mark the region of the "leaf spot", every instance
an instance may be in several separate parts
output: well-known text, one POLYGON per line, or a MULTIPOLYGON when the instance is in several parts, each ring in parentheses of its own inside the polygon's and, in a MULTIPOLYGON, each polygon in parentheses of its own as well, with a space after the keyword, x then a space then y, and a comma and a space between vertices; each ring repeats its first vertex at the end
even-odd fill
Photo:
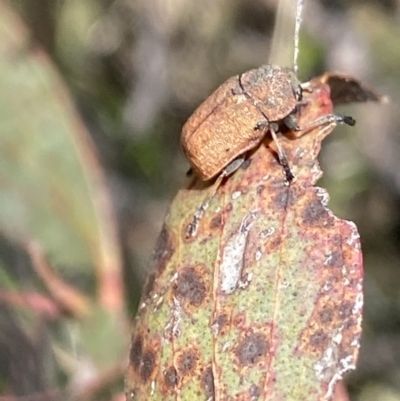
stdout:
POLYGON ((142 357, 139 370, 139 374, 141 379, 145 382, 147 382, 151 376, 155 368, 155 364, 156 360, 155 352, 152 350, 147 350, 143 353, 142 357))
POLYGON ((167 387, 171 388, 175 387, 178 382, 178 375, 176 370, 174 366, 170 366, 169 368, 164 371, 164 380, 167 387))
POLYGON ((182 298, 187 301, 190 305, 198 307, 201 306, 206 296, 206 286, 203 279, 197 271, 192 267, 188 267, 183 269, 179 275, 175 289, 176 296, 182 298))
POLYGON ((216 229, 220 227, 222 223, 222 218, 221 214, 219 214, 213 218, 210 223, 210 229, 212 230, 216 229))
POLYGON ((261 395, 261 392, 260 387, 255 384, 252 384, 249 390, 250 396, 252 401, 254 401, 258 400, 261 395))
POLYGON ((139 369, 142 356, 143 348, 143 340, 141 335, 138 335, 132 342, 132 344, 130 352, 130 362, 134 369, 137 370, 139 369))
POLYGON ((241 341, 235 351, 236 356, 238 360, 241 365, 250 365, 255 363, 265 356, 269 347, 268 343, 264 334, 258 333, 251 333, 241 341))
POLYGON ((322 204, 320 199, 315 199, 310 202, 307 206, 303 213, 303 224, 322 224, 326 227, 328 224, 329 215, 326 209, 322 204))
POLYGON ((201 387, 202 387, 207 398, 207 400, 211 400, 210 401, 215 399, 215 395, 214 378, 213 372, 211 367, 207 367, 203 373, 201 379, 201 387))
POLYGON ((319 313, 320 321, 323 325, 324 324, 331 322, 333 319, 333 312, 331 308, 326 307, 319 313))
POLYGON ((179 375, 184 376, 190 375, 194 374, 194 372, 197 366, 198 356, 196 350, 192 349, 187 349, 182 352, 178 357, 177 368, 179 375))
POLYGON ((311 347, 320 349, 321 348, 326 348, 329 338, 326 333, 322 329, 318 329, 317 331, 313 333, 310 337, 310 345, 311 347))
POLYGON ((228 322, 228 315, 225 313, 218 315, 215 319, 211 327, 213 334, 215 337, 219 335, 223 335, 224 333, 224 328, 228 322))

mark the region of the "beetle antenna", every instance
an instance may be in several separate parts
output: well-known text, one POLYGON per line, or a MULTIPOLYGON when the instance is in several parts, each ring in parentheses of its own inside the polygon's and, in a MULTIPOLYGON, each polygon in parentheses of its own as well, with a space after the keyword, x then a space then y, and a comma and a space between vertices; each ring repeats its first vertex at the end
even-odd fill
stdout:
POLYGON ((295 25, 294 38, 294 49, 293 68, 294 72, 297 76, 298 70, 298 62, 299 46, 299 42, 300 30, 302 22, 302 14, 304 2, 304 0, 297 0, 296 13, 295 25))

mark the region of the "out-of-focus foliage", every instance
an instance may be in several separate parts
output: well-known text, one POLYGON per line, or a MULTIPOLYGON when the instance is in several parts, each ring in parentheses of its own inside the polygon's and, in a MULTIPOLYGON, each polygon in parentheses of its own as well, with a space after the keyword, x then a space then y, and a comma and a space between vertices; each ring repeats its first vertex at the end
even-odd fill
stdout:
MULTIPOLYGON (((177 144, 181 125, 199 103, 228 76, 267 62, 277 3, 271 0, 162 0, 44 1, 0 0, 0 166, 0 286, 0 393, 19 395, 37 394, 38 399, 58 400, 72 394, 79 399, 122 399, 121 385, 129 334, 129 319, 137 303, 146 263, 172 196, 184 182, 187 165, 177 144)), ((322 184, 328 188, 332 198, 330 206, 339 216, 356 222, 360 231, 365 260, 366 288, 364 331, 359 366, 348 382, 355 400, 383 399, 400 400, 400 216, 399 115, 396 111, 400 84, 399 68, 400 4, 397 0, 307 1, 300 44, 300 76, 305 80, 326 70, 338 70, 356 76, 391 98, 390 105, 353 107, 352 112, 358 123, 356 129, 337 129, 324 145, 322 163, 325 174, 322 184)))

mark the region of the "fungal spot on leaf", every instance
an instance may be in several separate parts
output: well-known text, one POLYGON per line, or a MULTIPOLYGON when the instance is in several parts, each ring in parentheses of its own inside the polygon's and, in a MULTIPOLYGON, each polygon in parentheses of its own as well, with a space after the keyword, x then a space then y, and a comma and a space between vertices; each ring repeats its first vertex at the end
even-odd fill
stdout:
POLYGON ((351 302, 344 302, 340 305, 339 310, 339 318, 343 320, 346 319, 347 319, 353 314, 353 310, 354 304, 351 302))
POLYGON ((214 379, 213 372, 211 367, 208 367, 203 373, 201 377, 201 386, 203 389, 206 396, 207 400, 214 400, 215 396, 214 379))
POLYGON ((174 366, 170 366, 169 368, 165 370, 164 375, 164 380, 167 387, 170 388, 175 387, 178 382, 178 375, 176 370, 174 366))
POLYGON ((260 387, 255 384, 252 384, 249 390, 250 395, 250 399, 254 401, 258 400, 261 394, 261 392, 260 387))
POLYGON ((277 248, 281 246, 282 241, 282 237, 280 236, 277 237, 269 243, 269 249, 272 250, 277 248))
POLYGON ((182 270, 179 274, 175 289, 175 293, 177 297, 182 298, 187 301, 191 305, 197 307, 201 306, 206 296, 206 286, 203 279, 199 273, 195 268, 191 267, 187 267, 182 270))
POLYGON ((331 308, 326 307, 323 310, 319 312, 320 320, 320 321, 322 324, 330 322, 333 320, 333 312, 331 308))
POLYGON ((315 199, 308 203, 308 204, 306 208, 303 212, 303 223, 306 224, 319 224, 324 220, 329 221, 329 215, 327 211, 319 199, 315 199))
POLYGON ((277 195, 272 198, 273 202, 276 209, 281 210, 285 210, 288 204, 288 191, 286 187, 285 189, 281 190, 277 195))
POLYGON ((352 316, 353 317, 348 318, 345 320, 344 321, 343 328, 346 330, 350 329, 358 324, 356 319, 352 316))
POLYGON ((170 232, 166 226, 164 225, 158 238, 155 247, 152 257, 153 262, 157 271, 161 273, 165 268, 168 262, 172 256, 174 251, 173 239, 170 232))
POLYGON ((317 331, 313 333, 310 337, 310 346, 315 349, 325 349, 329 340, 329 338, 323 329, 318 329, 317 331))
POLYGON ((222 313, 215 318, 213 323, 211 327, 214 335, 215 337, 218 336, 224 335, 225 333, 226 324, 228 323, 228 316, 226 313, 222 313))
POLYGON ((341 251, 334 251, 330 254, 332 255, 329 255, 327 265, 333 267, 342 267, 344 262, 343 261, 343 255, 341 251))
POLYGON ((232 211, 233 210, 233 206, 231 202, 229 202, 226 206, 224 212, 228 213, 232 211))
POLYGON ((196 369, 197 365, 198 357, 196 350, 192 349, 187 349, 182 352, 178 357, 177 361, 177 365, 176 365, 180 376, 183 376, 192 375, 196 369))
POLYGON ((235 351, 235 354, 238 360, 241 365, 249 365, 258 362, 261 358, 265 356, 267 352, 269 347, 268 343, 264 334, 257 334, 251 333, 240 342, 235 351))
POLYGON ((234 315, 233 316, 233 320, 231 320, 231 325, 234 327, 240 328, 240 329, 244 328, 244 326, 248 318, 247 314, 244 310, 243 312, 237 313, 234 315))
POLYGON ((219 214, 213 218, 210 223, 210 230, 212 230, 216 229, 220 227, 222 223, 222 216, 223 215, 219 214))
POLYGON ((298 204, 300 196, 301 196, 301 192, 297 186, 295 186, 289 188, 289 196, 288 203, 290 206, 294 206, 298 204))
POLYGON ((143 340, 141 335, 139 335, 133 340, 130 352, 130 362, 134 369, 138 371, 140 364, 142 356, 143 348, 143 340))
POLYGON ((156 359, 155 352, 151 350, 147 350, 143 353, 142 357, 139 370, 139 374, 141 379, 145 382, 147 382, 151 376, 155 368, 156 359))

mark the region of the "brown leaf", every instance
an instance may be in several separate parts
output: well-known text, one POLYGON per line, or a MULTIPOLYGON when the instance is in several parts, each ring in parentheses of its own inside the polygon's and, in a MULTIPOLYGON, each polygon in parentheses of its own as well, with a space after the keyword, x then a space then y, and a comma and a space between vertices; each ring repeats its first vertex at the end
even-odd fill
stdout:
POLYGON ((382 101, 386 100, 386 97, 381 96, 362 82, 348 75, 330 72, 326 72, 325 74, 318 78, 320 82, 326 83, 330 87, 331 95, 331 100, 334 106, 335 105, 357 102, 376 101, 382 101))
MULTIPOLYGON (((221 185, 199 224, 196 236, 187 239, 185 233, 196 211, 213 189, 198 181, 189 188, 179 192, 171 206, 151 263, 151 271, 133 332, 127 383, 127 400, 147 400, 151 395, 154 400, 312 400, 331 399, 335 384, 345 372, 355 367, 359 344, 362 302, 362 258, 358 233, 353 223, 337 219, 327 208, 328 195, 325 190, 313 186, 321 174, 317 160, 323 138, 333 130, 335 124, 329 124, 302 135, 289 132, 280 138, 295 176, 294 182, 289 186, 268 138, 248 156, 247 162, 221 185)), ((319 78, 309 83, 313 88, 299 114, 300 126, 308 125, 321 116, 332 113, 329 87, 319 78)))

